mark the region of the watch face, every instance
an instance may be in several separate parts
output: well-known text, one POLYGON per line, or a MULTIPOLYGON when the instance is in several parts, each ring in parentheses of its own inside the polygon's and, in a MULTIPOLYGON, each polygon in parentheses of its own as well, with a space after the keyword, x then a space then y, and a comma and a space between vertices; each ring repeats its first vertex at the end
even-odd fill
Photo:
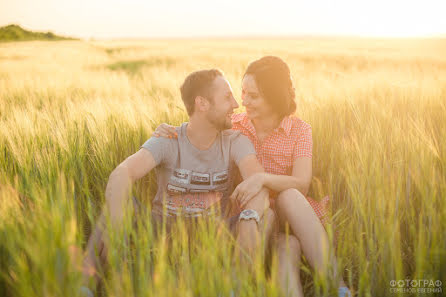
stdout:
POLYGON ((256 211, 251 209, 246 209, 248 210, 244 210, 240 213, 239 220, 255 220, 258 224, 259 222, 259 217, 256 211))
POLYGON ((250 209, 246 210, 244 210, 243 213, 245 216, 250 216, 254 214, 254 211, 250 209))

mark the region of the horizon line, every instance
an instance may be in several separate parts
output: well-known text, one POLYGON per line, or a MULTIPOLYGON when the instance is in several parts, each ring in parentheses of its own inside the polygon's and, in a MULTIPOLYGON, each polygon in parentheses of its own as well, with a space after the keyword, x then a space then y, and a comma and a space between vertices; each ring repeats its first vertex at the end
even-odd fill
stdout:
POLYGON ((78 36, 65 33, 59 33, 53 30, 36 30, 32 29, 27 26, 16 23, 11 23, 0 26, 0 28, 15 25, 32 32, 44 32, 42 33, 51 32, 62 37, 71 38, 87 41, 103 41, 126 40, 210 40, 214 39, 221 40, 226 40, 233 39, 231 40, 245 39, 249 40, 278 39, 289 39, 312 38, 320 38, 324 39, 337 38, 373 39, 446 39, 446 33, 415 35, 410 36, 408 35, 377 35, 373 34, 369 35, 367 34, 363 35, 359 34, 342 34, 334 33, 330 34, 322 33, 307 33, 285 34, 239 34, 231 35, 233 34, 215 35, 194 35, 186 36, 182 35, 174 36, 140 36, 136 37, 122 36, 110 37, 78 36))

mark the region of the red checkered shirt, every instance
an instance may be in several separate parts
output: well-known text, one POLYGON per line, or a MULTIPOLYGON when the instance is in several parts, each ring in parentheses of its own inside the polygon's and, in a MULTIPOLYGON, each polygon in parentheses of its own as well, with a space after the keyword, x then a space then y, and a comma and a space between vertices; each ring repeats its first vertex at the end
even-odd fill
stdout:
MULTIPOLYGON (((294 160, 299 157, 312 157, 312 139, 311 126, 297 117, 291 116, 286 117, 281 121, 280 125, 261 142, 257 137, 255 129, 251 122, 245 113, 241 113, 232 115, 232 129, 240 131, 250 139, 254 146, 257 154, 257 158, 264 168, 267 173, 279 175, 291 175, 294 160)), ((325 196, 320 202, 308 197, 306 197, 316 214, 324 224, 326 219, 329 197, 325 196)), ((273 193, 275 196, 277 193, 273 193)))

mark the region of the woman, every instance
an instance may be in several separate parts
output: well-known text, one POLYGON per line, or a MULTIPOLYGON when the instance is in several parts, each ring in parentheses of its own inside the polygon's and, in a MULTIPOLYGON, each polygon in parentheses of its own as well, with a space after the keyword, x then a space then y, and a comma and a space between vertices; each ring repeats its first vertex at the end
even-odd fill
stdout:
MULTIPOLYGON (((233 193, 232 198, 242 202, 247 201, 257 193, 264 186, 271 190, 271 202, 277 214, 282 227, 288 223, 293 235, 287 237, 283 232, 279 234, 277 240, 279 263, 279 278, 282 289, 292 296, 304 296, 299 275, 299 268, 301 252, 303 253, 311 266, 320 273, 328 273, 329 262, 336 267, 335 257, 330 261, 324 259, 324 255, 330 255, 327 235, 321 222, 325 214, 323 205, 305 197, 309 189, 312 177, 312 143, 311 126, 292 115, 296 111, 295 94, 289 68, 286 63, 277 57, 267 56, 250 63, 243 77, 242 88, 242 102, 246 109, 246 113, 237 114, 232 117, 233 129, 239 130, 250 139, 256 149, 257 157, 265 169, 265 173, 254 175, 239 184, 233 193)), ((173 126, 163 124, 155 131, 154 136, 174 137, 173 126)), ((352 296, 341 278, 338 296, 352 296)))

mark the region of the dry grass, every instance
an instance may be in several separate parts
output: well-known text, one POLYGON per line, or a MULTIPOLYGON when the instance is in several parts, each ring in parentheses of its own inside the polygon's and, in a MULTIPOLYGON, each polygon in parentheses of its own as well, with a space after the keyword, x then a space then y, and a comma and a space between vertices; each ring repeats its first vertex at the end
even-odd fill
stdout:
MULTIPOLYGON (((346 280, 359 296, 408 296, 389 292, 391 279, 421 279, 446 280, 446 57, 446 40, 427 40, 312 39, 298 40, 217 40, 80 42, 76 41, 7 43, 0 47, 0 296, 75 296, 80 282, 80 275, 70 250, 73 246, 82 247, 104 199, 105 186, 111 170, 129 155, 135 152, 160 122, 179 124, 187 119, 179 94, 179 86, 189 72, 202 68, 220 67, 232 85, 235 95, 239 99, 241 77, 249 61, 268 54, 278 55, 290 63, 298 100, 298 116, 312 125, 314 145, 314 173, 313 196, 332 195, 334 216, 339 232, 338 258, 346 280)), ((212 232, 204 231, 200 243, 189 248, 182 232, 168 254, 162 243, 152 241, 150 225, 134 233, 125 225, 134 238, 136 249, 123 248, 117 241, 111 252, 114 257, 103 288, 108 296, 137 295, 177 296, 216 296, 219 291, 227 295, 234 283, 243 296, 275 296, 279 295, 274 272, 270 278, 265 278, 261 265, 255 277, 248 277, 240 267, 233 268, 229 260, 231 241, 226 244, 212 232), (120 251, 133 261, 126 261, 117 256, 120 251)), ((154 189, 152 175, 135 185, 134 192, 146 203, 154 189)), ((315 285, 307 273, 306 293, 317 295, 327 287, 324 283, 315 285)))

